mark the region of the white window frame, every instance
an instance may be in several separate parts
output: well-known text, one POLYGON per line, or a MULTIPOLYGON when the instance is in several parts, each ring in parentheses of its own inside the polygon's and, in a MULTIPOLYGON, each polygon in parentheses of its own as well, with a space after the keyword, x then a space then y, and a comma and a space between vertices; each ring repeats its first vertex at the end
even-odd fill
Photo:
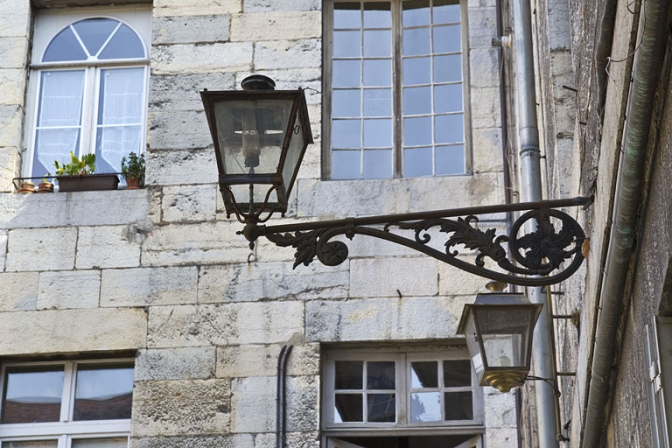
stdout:
MULTIPOLYGON (((344 181, 349 180, 375 180, 370 178, 332 179, 332 152, 331 145, 332 117, 333 33, 333 12, 334 3, 343 2, 347 0, 325 0, 323 7, 323 39, 324 43, 323 54, 323 90, 322 125, 323 129, 322 148, 322 178, 326 180, 344 181)), ((393 166, 391 178, 414 178, 403 175, 403 146, 402 142, 403 122, 402 106, 403 88, 401 78, 401 35, 402 31, 401 16, 401 0, 383 0, 391 2, 392 22, 391 26, 393 43, 392 54, 392 121, 392 148, 393 166), (396 46, 400 47, 395 51, 396 46)), ((425 177, 448 177, 472 175, 470 98, 468 4, 467 0, 459 0, 460 6, 460 12, 462 71, 464 150, 465 172, 456 174, 424 176, 425 177)), ((354 1, 373 2, 382 0, 356 0, 354 1)), ((360 171, 363 170, 363 161, 361 161, 360 171)), ((433 170, 436 162, 433 158, 433 170)), ((429 85, 434 86, 434 82, 429 85)))
POLYGON ((423 350, 382 350, 371 351, 370 349, 334 351, 327 351, 324 355, 322 367, 322 427, 326 445, 326 438, 331 437, 366 436, 406 436, 480 434, 485 433, 483 395, 482 389, 478 384, 473 368, 471 370, 472 396, 474 420, 420 422, 414 423, 410 422, 411 362, 420 361, 470 360, 466 347, 451 347, 431 351, 423 350), (335 361, 389 361, 395 363, 396 400, 396 413, 398 422, 382 423, 348 422, 334 423, 335 361))
POLYGON ((38 10, 35 20, 33 47, 31 55, 30 74, 26 107, 26 125, 24 131, 24 153, 22 171, 23 177, 31 177, 35 150, 35 142, 38 114, 38 107, 41 78, 43 71, 84 70, 84 85, 82 103, 82 114, 79 155, 96 152, 97 120, 101 71, 105 69, 119 69, 137 67, 144 67, 144 85, 142 95, 143 103, 141 121, 141 131, 139 153, 144 153, 146 147, 149 81, 150 73, 149 68, 150 60, 149 56, 151 36, 151 8, 147 6, 135 6, 133 7, 80 8, 61 10, 38 10), (92 18, 105 18, 121 22, 133 30, 140 39, 145 53, 144 58, 65 62, 41 62, 49 43, 66 27, 79 21, 92 18))
POLYGON ((651 324, 645 326, 646 364, 649 382, 648 392, 651 415, 651 423, 653 448, 670 448, 671 444, 670 439, 672 424, 672 395, 670 391, 672 387, 672 317, 655 316, 651 324))
POLYGON ((74 410, 76 371, 76 365, 94 364, 98 365, 105 364, 115 365, 122 363, 134 364, 135 360, 131 358, 118 358, 114 359, 102 359, 66 361, 4 363, 0 369, 0 388, 3 392, 0 401, 0 414, 4 405, 6 370, 13 367, 64 366, 64 378, 60 422, 28 423, 0 423, 0 448, 4 442, 19 441, 58 440, 58 448, 70 448, 72 439, 90 438, 127 437, 130 441, 131 419, 73 421, 72 417, 74 410))

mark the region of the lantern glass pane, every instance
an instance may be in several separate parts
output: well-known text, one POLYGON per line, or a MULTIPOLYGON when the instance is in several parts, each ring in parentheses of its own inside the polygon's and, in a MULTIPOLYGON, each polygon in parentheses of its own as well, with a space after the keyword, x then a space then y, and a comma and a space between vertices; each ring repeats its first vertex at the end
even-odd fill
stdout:
POLYGON ((299 168, 304 148, 306 145, 303 128, 304 124, 302 120, 302 113, 297 114, 297 115, 291 131, 290 141, 282 170, 283 184, 288 197, 289 196, 295 175, 299 168))
MULTIPOLYGON (((249 203, 256 204, 254 209, 264 202, 265 198, 272 186, 271 184, 239 184, 237 185, 230 185, 230 189, 232 192, 238 206, 243 213, 249 212, 249 203), (250 200, 250 195, 252 196, 250 200)), ((268 204, 277 204, 278 202, 277 190, 273 190, 269 195, 268 204)))
POLYGON ((292 108, 293 101, 289 99, 220 101, 213 106, 217 125, 218 140, 226 174, 270 174, 277 173, 283 144, 292 108))
POLYGON ((505 307, 498 307, 489 309, 478 309, 474 311, 481 334, 482 342, 488 367, 525 367, 527 363, 527 349, 533 315, 531 309, 513 309, 505 307))
POLYGON ((469 315, 467 321, 465 335, 468 348, 472 361, 473 366, 479 381, 482 379, 484 372, 484 365, 478 336, 476 331, 474 315, 472 310, 469 315))

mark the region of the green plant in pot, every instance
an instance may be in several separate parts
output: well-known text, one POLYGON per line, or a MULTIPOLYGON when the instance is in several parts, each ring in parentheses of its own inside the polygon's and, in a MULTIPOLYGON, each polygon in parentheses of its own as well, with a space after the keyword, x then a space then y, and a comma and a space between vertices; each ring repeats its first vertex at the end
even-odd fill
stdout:
POLYGON ((123 157, 121 161, 121 166, 122 174, 125 178, 127 183, 127 189, 138 189, 141 183, 144 179, 145 167, 145 159, 144 154, 138 155, 134 152, 130 152, 127 157, 123 157))
POLYGON ((53 193, 54 187, 53 183, 49 180, 50 178, 50 173, 46 173, 42 180, 41 181, 38 186, 38 193, 53 193))
POLYGON ((80 160, 71 150, 70 155, 71 163, 61 164, 56 160, 54 163, 56 170, 55 174, 58 176, 71 175, 71 176, 93 174, 95 169, 95 154, 84 154, 80 160))

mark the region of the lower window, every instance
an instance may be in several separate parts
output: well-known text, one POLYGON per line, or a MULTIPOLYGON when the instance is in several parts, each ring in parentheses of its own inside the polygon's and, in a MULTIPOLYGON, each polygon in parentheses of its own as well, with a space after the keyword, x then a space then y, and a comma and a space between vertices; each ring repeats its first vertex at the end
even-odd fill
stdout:
POLYGON ((72 361, 64 362, 5 364, 2 368, 2 404, 0 410, 0 448, 128 448, 130 430, 134 369, 133 360, 121 359, 120 360, 72 361))

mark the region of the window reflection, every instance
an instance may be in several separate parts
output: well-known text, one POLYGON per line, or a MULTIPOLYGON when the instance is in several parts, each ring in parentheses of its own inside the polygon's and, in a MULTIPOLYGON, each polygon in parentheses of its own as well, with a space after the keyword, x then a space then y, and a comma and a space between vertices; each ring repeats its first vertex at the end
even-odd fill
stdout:
POLYGON ((57 366, 22 368, 8 368, 5 378, 6 386, 2 409, 2 423, 24 423, 55 422, 60 420, 61 401, 63 392, 64 366, 57 366))
POLYGON ((76 380, 74 411, 74 420, 96 420, 119 419, 131 419, 131 412, 134 371, 132 365, 120 366, 115 367, 91 365, 79 365, 76 380))

